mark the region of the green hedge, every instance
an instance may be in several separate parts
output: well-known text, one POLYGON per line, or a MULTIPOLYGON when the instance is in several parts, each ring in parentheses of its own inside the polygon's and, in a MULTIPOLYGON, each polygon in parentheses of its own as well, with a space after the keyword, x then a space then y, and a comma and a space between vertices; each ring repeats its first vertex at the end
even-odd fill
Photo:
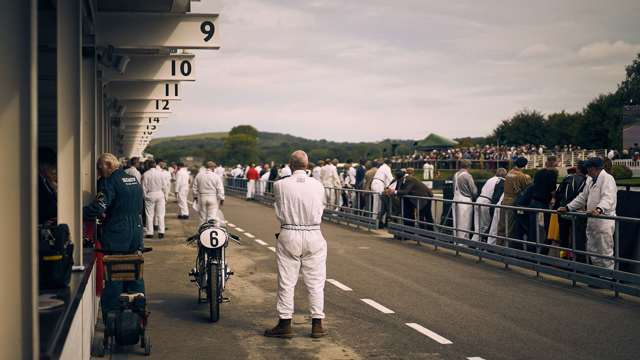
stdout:
POLYGON ((613 165, 611 170, 611 174, 616 180, 621 179, 628 179, 632 178, 633 174, 631 169, 626 166, 622 165, 613 165))

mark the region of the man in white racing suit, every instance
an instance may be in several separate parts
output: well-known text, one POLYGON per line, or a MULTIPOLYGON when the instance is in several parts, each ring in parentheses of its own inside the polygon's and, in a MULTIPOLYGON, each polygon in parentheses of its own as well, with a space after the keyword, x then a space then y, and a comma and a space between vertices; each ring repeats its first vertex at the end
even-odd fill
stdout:
POLYGON ((300 271, 308 291, 312 324, 311 337, 318 338, 326 335, 322 325, 322 320, 325 316, 324 311, 324 287, 326 276, 327 245, 320 229, 324 207, 323 203, 324 193, 323 185, 315 179, 307 175, 308 158, 305 152, 298 150, 291 155, 290 162, 293 172, 292 176, 274 183, 275 213, 282 227, 277 238, 276 247, 277 277, 278 281, 277 302, 278 324, 273 328, 265 330, 264 336, 271 337, 290 338, 294 335, 290 326, 294 311, 294 292, 300 271))
POLYGON ((225 198, 223 182, 221 177, 214 173, 215 163, 209 161, 207 164, 207 170, 198 174, 194 180, 192 189, 194 202, 198 202, 199 214, 202 224, 210 219, 217 219, 217 217, 219 206, 222 206, 225 198))
MULTIPOLYGON (((586 181, 583 191, 572 201, 565 207, 558 208, 558 212, 563 212, 580 210, 586 207, 586 211, 591 215, 587 221, 586 234, 587 240, 586 249, 588 252, 598 254, 603 256, 612 257, 614 252, 614 243, 613 238, 615 227, 615 220, 607 219, 598 219, 599 215, 616 216, 617 196, 617 188, 615 180, 610 174, 603 170, 604 162, 601 158, 594 157, 587 160, 585 164, 589 176, 586 181)), ((609 269, 614 269, 615 264, 614 260, 592 255, 590 258, 592 264, 609 269)))
POLYGON ((176 194, 179 210, 178 219, 189 219, 189 208, 187 204, 187 199, 189 191, 190 179, 190 174, 188 170, 181 161, 177 165, 178 169, 175 175, 175 180, 176 194))
POLYGON ((156 165, 155 161, 151 160, 149 164, 151 168, 143 174, 142 181, 142 185, 144 193, 145 210, 146 218, 146 238, 152 238, 154 233, 154 221, 157 221, 158 231, 158 237, 163 239, 165 231, 165 213, 167 196, 170 183, 170 177, 167 177, 165 171, 156 165))

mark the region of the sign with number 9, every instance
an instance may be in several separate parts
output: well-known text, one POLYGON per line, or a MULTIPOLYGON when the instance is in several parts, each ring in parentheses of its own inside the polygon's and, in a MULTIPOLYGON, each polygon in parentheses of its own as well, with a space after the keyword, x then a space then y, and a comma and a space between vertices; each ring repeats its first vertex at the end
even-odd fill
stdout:
POLYGON ((208 20, 201 23, 200 29, 203 34, 205 34, 204 41, 207 42, 212 38, 215 32, 215 26, 213 22, 208 20))

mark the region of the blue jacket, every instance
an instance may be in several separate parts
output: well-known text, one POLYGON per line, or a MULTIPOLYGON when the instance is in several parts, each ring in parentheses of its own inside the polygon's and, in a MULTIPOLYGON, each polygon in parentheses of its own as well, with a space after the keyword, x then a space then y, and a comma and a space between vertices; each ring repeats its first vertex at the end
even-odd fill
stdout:
POLYGON ((122 251, 128 251, 133 252, 143 247, 143 232, 141 214, 143 203, 143 195, 142 186, 135 177, 129 175, 119 168, 106 178, 100 180, 97 198, 82 210, 84 218, 95 218, 103 214, 107 217, 103 223, 101 243, 105 250, 122 251))

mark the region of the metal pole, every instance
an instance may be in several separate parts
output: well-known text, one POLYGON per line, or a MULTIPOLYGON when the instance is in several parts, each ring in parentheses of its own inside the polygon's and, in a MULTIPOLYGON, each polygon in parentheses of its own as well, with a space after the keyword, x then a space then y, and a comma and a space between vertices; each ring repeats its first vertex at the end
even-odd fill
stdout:
POLYGON ((536 262, 538 266, 537 268, 536 266, 536 277, 540 277, 539 267, 540 263, 540 233, 539 218, 541 214, 539 211, 534 214, 535 218, 535 222, 536 236, 535 234, 536 242, 536 262))
POLYGON ((57 3, 57 119, 58 163, 58 223, 68 224, 74 244, 74 263, 82 266, 82 218, 81 179, 82 175, 80 170, 81 158, 81 136, 82 132, 81 109, 81 63, 82 57, 81 50, 82 38, 80 0, 70 0, 57 3))
MULTIPOLYGON (((573 262, 577 264, 576 244, 576 240, 575 242, 576 236, 576 218, 575 216, 571 216, 571 223, 572 227, 571 231, 572 251, 573 262)), ((573 269, 574 276, 573 277, 572 282, 572 286, 576 287, 576 283, 575 276, 577 272, 576 268, 576 264, 574 264, 573 269)))
MULTIPOLYGON (((620 242, 619 235, 620 231, 619 222, 618 220, 615 220, 615 233, 614 237, 615 241, 614 246, 614 269, 617 271, 615 272, 619 271, 620 263, 619 258, 620 260, 619 254, 620 242)), ((615 281, 616 285, 614 293, 615 298, 619 297, 619 289, 618 291, 619 280, 616 275, 616 279, 615 281)))

